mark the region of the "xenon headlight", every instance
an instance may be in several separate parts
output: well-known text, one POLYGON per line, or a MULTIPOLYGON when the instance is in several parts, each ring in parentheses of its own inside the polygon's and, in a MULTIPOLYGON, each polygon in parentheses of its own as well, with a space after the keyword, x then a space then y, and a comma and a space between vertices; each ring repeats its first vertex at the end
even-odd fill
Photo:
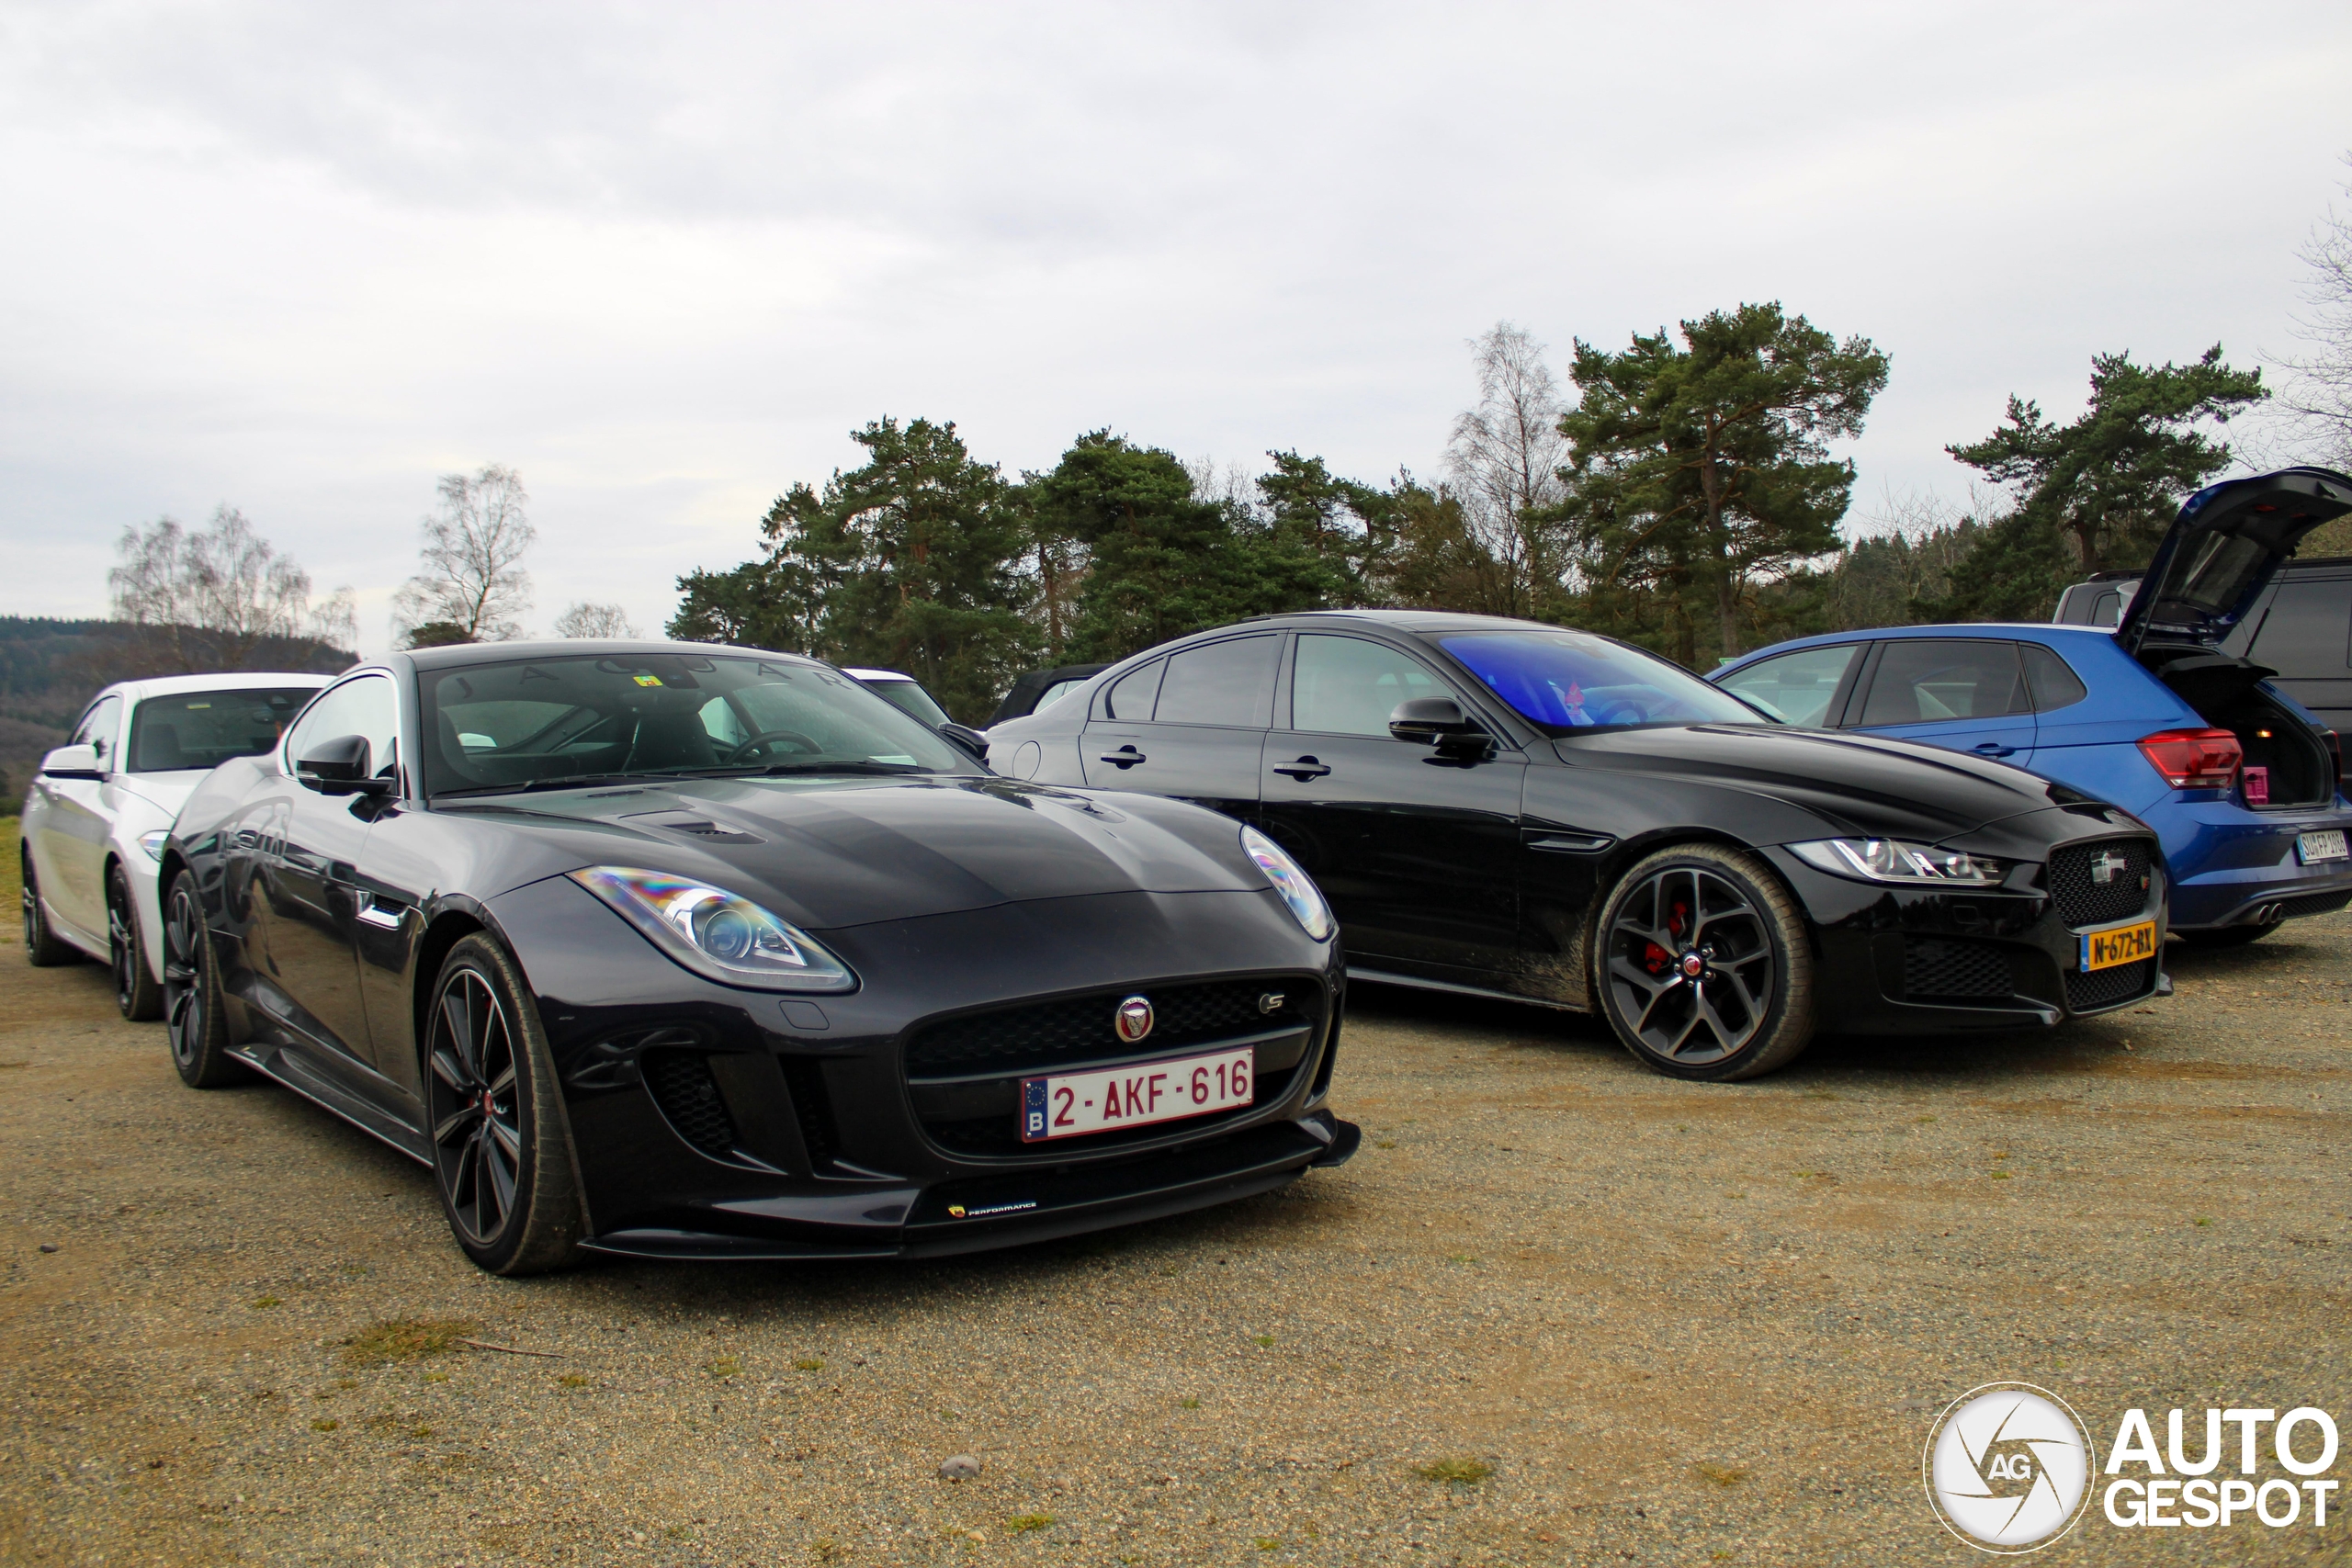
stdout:
POLYGON ((1291 857, 1262 833, 1245 826, 1239 832, 1244 850, 1266 875, 1296 919, 1313 941, 1329 941, 1335 928, 1330 912, 1317 888, 1291 857))
POLYGON ((1998 884, 2008 870, 2006 863, 1995 858, 1896 840, 1840 838, 1787 845, 1792 852, 1817 868, 1835 874, 1876 882, 1903 885, 1987 886, 1998 884))
POLYGON ((729 985, 802 992, 847 992, 857 987, 855 975, 813 939, 754 903, 727 890, 663 873, 627 867, 603 866, 572 871, 570 877, 609 905, 668 954, 691 970, 729 985))

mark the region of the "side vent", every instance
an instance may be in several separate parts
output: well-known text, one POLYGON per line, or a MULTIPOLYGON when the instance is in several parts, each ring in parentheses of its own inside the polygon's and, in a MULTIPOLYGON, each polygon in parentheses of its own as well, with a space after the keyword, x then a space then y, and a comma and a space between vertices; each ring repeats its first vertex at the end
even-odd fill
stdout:
POLYGON ((780 1057, 779 1061, 812 1169, 821 1171, 838 1157, 840 1145, 833 1111, 821 1066, 814 1062, 780 1057))
POLYGON ((640 1062, 643 1077, 661 1111, 681 1137, 698 1151, 714 1158, 726 1158, 738 1144, 737 1131, 703 1053, 663 1049, 646 1050, 640 1062))

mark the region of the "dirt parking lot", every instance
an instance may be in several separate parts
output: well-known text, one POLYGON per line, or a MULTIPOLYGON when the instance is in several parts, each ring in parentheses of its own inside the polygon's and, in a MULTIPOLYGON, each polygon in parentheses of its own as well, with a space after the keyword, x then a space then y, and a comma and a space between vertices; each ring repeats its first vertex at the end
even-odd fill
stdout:
MULTIPOLYGON (((1704 1088, 1652 1077, 1582 1021, 1360 989, 1338 1100, 1369 1135, 1353 1164, 1235 1207, 1014 1255, 906 1267, 605 1267, 512 1283, 477 1274, 448 1242, 424 1172, 274 1087, 190 1092, 172 1074, 159 1028, 120 1023, 98 965, 40 972, 0 954, 0 1562, 17 1562, 758 1565, 811 1563, 1954 1563, 1982 1561, 1930 1517, 1919 1485, 1920 1444, 1943 1401, 1986 1380, 2024 1379, 2064 1393, 2104 1449, 2127 1406, 2352 1406, 2344 1356, 2351 1203, 2342 1142, 2352 1094, 2352 919, 2337 915, 2230 954, 2171 953, 2177 999, 2053 1033, 1974 1041, 1834 1041, 1762 1083, 1704 1088), (983 1461, 979 1479, 951 1484, 934 1471, 959 1452, 983 1461)), ((2120 1531, 2093 1515, 2039 1562, 2238 1562, 2352 1559, 2352 1527, 2120 1531)))

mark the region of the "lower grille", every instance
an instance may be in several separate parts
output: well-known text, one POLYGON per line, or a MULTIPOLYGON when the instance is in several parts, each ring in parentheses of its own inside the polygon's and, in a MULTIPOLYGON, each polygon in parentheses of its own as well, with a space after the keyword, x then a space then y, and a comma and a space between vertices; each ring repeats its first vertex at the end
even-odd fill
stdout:
POLYGON ((1908 1000, 1976 1000, 2008 998, 2013 992, 2012 971, 2007 951, 1992 944, 1965 940, 1911 937, 1905 940, 1904 951, 1905 994, 1908 1000))
POLYGON ((738 1134, 703 1053, 650 1049, 643 1054, 640 1071, 654 1100, 679 1136, 700 1152, 714 1157, 725 1157, 738 1144, 738 1134))
POLYGON ((2141 998, 2153 990, 2156 982, 2158 958, 2151 957, 2134 963, 2090 972, 2067 971, 2064 977, 2069 1009, 2076 1012, 2093 1010, 2141 998))
POLYGON ((2352 892, 2308 895, 2283 901, 2277 907, 2274 918, 2282 919, 2301 918, 2337 912, 2352 904, 2352 892))
POLYGON ((2153 886, 2153 850, 2147 840, 2132 838, 2069 845, 2053 852, 2049 863, 2049 883, 2053 903, 2064 924, 2073 928, 2120 920, 2143 911, 2150 903, 2153 886))

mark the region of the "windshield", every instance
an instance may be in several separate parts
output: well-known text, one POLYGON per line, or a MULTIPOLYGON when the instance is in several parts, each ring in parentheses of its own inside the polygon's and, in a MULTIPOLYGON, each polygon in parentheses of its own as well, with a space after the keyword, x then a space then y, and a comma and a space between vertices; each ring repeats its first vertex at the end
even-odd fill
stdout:
POLYGON ((1589 634, 1527 629, 1444 636, 1438 639, 1448 651, 1521 716, 1555 737, 1582 728, 1710 723, 1753 724, 1772 722, 1760 712, 1662 658, 1589 634))
POLYGON ((938 736, 845 675, 797 660, 723 655, 624 654, 541 658, 420 672, 426 789, 434 795, 561 785, 568 782, 615 777, 729 773, 965 773, 971 765, 938 736))
POLYGON ((128 750, 130 773, 209 770, 232 758, 266 753, 276 747, 287 726, 318 693, 318 687, 220 690, 145 698, 134 709, 128 750))
POLYGON ((865 682, 867 688, 898 708, 929 726, 934 727, 951 722, 950 716, 920 684, 910 680, 876 681, 865 682))

